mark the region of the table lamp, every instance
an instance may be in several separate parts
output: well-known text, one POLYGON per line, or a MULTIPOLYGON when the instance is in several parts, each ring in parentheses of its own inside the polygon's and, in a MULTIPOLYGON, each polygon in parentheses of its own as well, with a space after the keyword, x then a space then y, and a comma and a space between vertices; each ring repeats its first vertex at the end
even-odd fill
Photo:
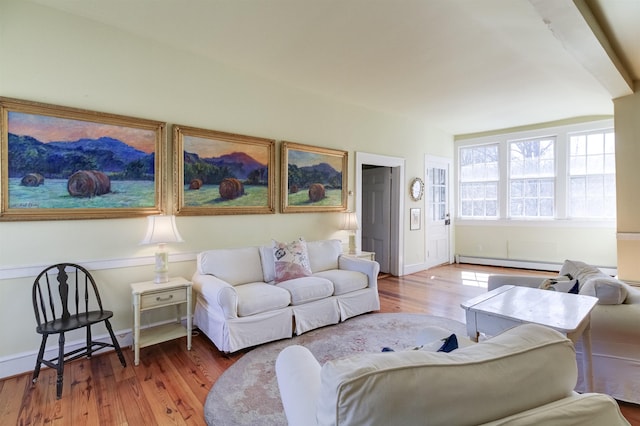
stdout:
POLYGON ((356 254, 356 249, 355 239, 356 237, 355 232, 358 228, 358 223, 357 216, 355 212, 346 212, 343 216, 341 225, 341 229, 349 231, 349 254, 356 254))
POLYGON ((147 232, 140 244, 158 244, 158 249, 155 255, 155 276, 154 281, 156 284, 161 283, 165 283, 169 281, 168 266, 168 253, 166 249, 166 243, 184 242, 178 231, 175 221, 175 216, 171 215, 156 215, 147 217, 148 221, 147 232))

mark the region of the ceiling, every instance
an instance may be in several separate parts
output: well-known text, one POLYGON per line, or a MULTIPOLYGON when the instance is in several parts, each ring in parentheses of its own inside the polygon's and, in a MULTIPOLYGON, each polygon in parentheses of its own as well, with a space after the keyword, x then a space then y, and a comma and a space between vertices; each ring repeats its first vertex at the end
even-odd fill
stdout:
POLYGON ((45 0, 29 1, 85 17, 155 41, 194 53, 263 78, 352 104, 422 121, 455 135, 495 130, 584 116, 613 115, 613 98, 632 94, 633 81, 640 77, 640 0, 447 0, 45 0))

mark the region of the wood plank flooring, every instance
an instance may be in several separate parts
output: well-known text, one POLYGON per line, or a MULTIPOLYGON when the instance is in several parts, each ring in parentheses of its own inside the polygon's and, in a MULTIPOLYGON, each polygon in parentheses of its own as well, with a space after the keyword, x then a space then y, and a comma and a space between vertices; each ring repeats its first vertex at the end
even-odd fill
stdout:
MULTIPOLYGON (((38 384, 31 385, 30 372, 0 381, 0 425, 92 425, 100 426, 123 425, 204 425, 203 404, 212 385, 223 372, 243 355, 245 351, 226 356, 220 353, 204 335, 195 335, 192 351, 186 351, 184 338, 142 349, 140 366, 133 366, 133 354, 129 347, 123 350, 129 366, 122 368, 114 352, 96 356, 90 360, 82 359, 66 365, 63 394, 59 401, 55 396, 55 372, 49 369, 42 370, 38 384)), ((403 277, 385 277, 379 280, 381 312, 412 312, 443 316, 464 322, 464 313, 458 304, 485 291, 486 277, 492 273, 513 273, 539 275, 550 275, 539 272, 469 265, 447 265, 403 277)), ((640 426, 640 405, 621 403, 622 412, 632 425, 640 426)))

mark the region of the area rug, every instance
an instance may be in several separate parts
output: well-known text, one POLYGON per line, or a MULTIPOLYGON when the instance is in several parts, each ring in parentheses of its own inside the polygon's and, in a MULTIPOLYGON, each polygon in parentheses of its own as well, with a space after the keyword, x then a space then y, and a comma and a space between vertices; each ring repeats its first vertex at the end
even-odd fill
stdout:
POLYGON ((388 313, 375 313, 352 318, 340 324, 311 331, 300 336, 263 345, 244 355, 220 376, 207 396, 204 408, 205 420, 209 426, 269 425, 287 425, 275 374, 275 361, 281 350, 290 345, 301 345, 307 347, 321 364, 333 359, 364 352, 380 352, 384 346, 400 350, 414 346, 421 330, 429 326, 441 327, 461 336, 467 335, 465 325, 456 321, 440 317, 418 314, 388 313))

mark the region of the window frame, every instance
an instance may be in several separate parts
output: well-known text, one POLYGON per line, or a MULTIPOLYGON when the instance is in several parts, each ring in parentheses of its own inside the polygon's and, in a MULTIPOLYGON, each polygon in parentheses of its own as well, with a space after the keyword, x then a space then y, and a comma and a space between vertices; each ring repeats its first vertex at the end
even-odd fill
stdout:
MULTIPOLYGON (((463 216, 468 219, 485 220, 494 220, 499 218, 500 212, 500 181, 501 177, 500 162, 500 145, 496 142, 491 143, 487 143, 467 146, 472 148, 479 147, 486 148, 496 146, 498 157, 498 175, 496 180, 485 179, 487 180, 478 179, 462 182, 462 169, 459 165, 457 169, 459 178, 458 185, 459 194, 457 198, 459 208, 458 212, 462 210, 462 193, 461 186, 463 183, 474 184, 484 184, 492 182, 496 182, 497 186, 496 193, 496 216, 463 216)), ((460 156, 460 151, 465 147, 461 147, 458 151, 458 159, 460 156)), ((486 205, 484 207, 486 210, 486 205)))
POLYGON ((456 137, 454 141, 454 166, 456 171, 453 184, 455 193, 454 204, 456 222, 465 225, 493 223, 497 225, 517 226, 528 225, 558 226, 563 227, 581 226, 615 228, 616 224, 616 218, 593 218, 569 217, 569 137, 576 134, 603 131, 613 129, 615 135, 614 120, 608 118, 599 120, 587 122, 542 126, 533 129, 486 133, 479 136, 475 135, 461 136, 456 137), (510 171, 509 144, 514 141, 546 138, 551 136, 555 137, 555 185, 554 213, 553 217, 512 217, 508 215, 510 199, 509 194, 510 171), (499 149, 499 177, 498 200, 498 218, 488 217, 477 217, 461 216, 461 186, 460 149, 475 146, 486 145, 498 143, 499 149))

